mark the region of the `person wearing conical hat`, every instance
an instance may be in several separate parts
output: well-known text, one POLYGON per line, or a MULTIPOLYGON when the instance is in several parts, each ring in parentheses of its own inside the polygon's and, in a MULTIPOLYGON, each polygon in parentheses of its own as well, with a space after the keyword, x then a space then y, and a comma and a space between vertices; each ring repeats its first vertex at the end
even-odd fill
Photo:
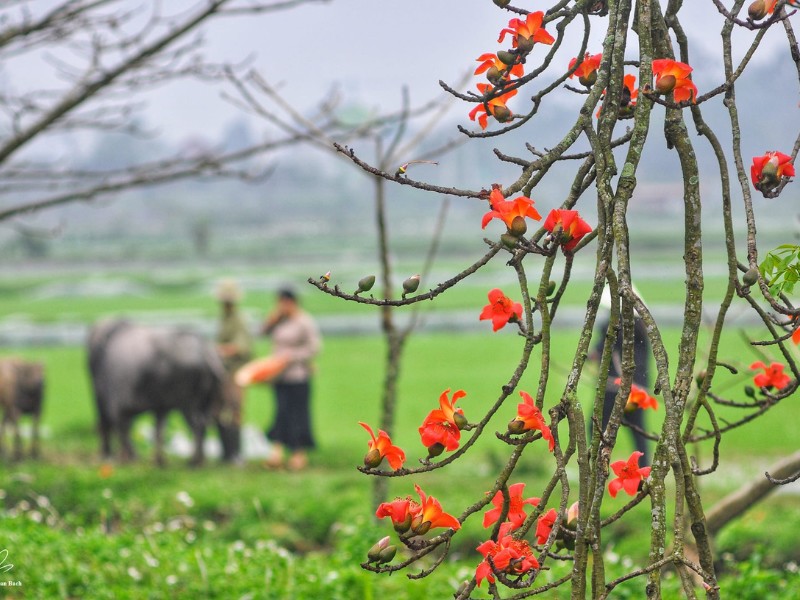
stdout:
POLYGON ((224 279, 217 284, 216 297, 220 304, 220 313, 216 337, 216 349, 229 376, 231 392, 234 401, 220 416, 220 436, 228 437, 228 444, 223 444, 223 448, 228 448, 224 460, 238 460, 241 445, 240 438, 242 393, 242 389, 234 383, 233 374, 251 358, 253 346, 252 336, 238 308, 242 297, 242 290, 233 279, 224 279))

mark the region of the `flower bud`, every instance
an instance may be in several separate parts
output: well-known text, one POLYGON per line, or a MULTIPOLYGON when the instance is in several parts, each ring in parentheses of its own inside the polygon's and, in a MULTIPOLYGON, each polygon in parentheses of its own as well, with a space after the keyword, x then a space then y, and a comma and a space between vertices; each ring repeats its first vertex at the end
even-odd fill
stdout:
POLYGON ((410 529, 412 522, 412 517, 411 513, 408 513, 405 518, 402 522, 394 522, 393 525, 394 529, 397 533, 402 534, 406 532, 410 529))
POLYGON ((427 533, 430 529, 432 525, 430 521, 422 521, 422 516, 418 515, 412 522, 411 529, 415 535, 423 535, 427 533))
POLYGON ((466 418, 463 414, 459 412, 455 412, 453 416, 454 421, 456 425, 459 430, 463 430, 468 424, 468 420, 466 418))
POLYGON ((403 289, 406 294, 415 292, 418 288, 420 283, 420 276, 421 275, 417 274, 410 277, 403 281, 402 285, 403 289))
POLYGON ((386 536, 380 540, 370 548, 367 554, 368 562, 381 562, 381 552, 388 548, 393 547, 389 545, 390 537, 386 536))
POLYGON ((758 279, 758 275, 759 273, 757 268, 751 268, 743 275, 742 280, 745 285, 751 286, 757 283, 758 279))
POLYGON ((531 38, 526 38, 521 36, 517 36, 517 47, 520 53, 525 54, 529 53, 533 48, 535 41, 531 38))
POLYGON ((522 433, 526 431, 525 427, 525 423, 521 420, 517 419, 514 419, 508 423, 508 432, 511 434, 518 434, 522 433))
POLYGON ((515 53, 503 50, 499 50, 496 54, 497 58, 503 63, 508 66, 514 65, 517 61, 517 56, 515 53))
POLYGON ((387 563, 391 561, 395 556, 397 551, 397 547, 393 545, 390 545, 383 549, 379 553, 379 563, 387 563))
POLYGON ((500 239, 501 243, 508 248, 511 249, 515 248, 519 240, 516 236, 511 233, 508 232, 501 234, 500 239))
POLYGON ((489 82, 495 85, 500 84, 504 79, 503 75, 503 71, 492 65, 486 72, 486 77, 489 82))
POLYGON ((597 71, 595 70, 589 73, 588 75, 584 76, 583 75, 578 78, 579 82, 586 87, 591 87, 596 82, 597 78, 597 71))
POLYGON ((755 389, 751 386, 745 386, 744 388, 744 392, 747 397, 751 398, 755 398, 755 389))
POLYGON ((509 228, 510 233, 517 237, 521 236, 525 234, 527 230, 527 225, 524 217, 518 215, 514 217, 509 228))
POLYGON ((666 94, 674 90, 676 83, 676 78, 671 75, 666 75, 659 78, 655 88, 656 91, 661 94, 666 94))
POLYGON ((359 293, 368 291, 372 288, 374 284, 376 279, 374 275, 369 275, 361 278, 358 282, 358 288, 355 293, 359 293))
POLYGON ((767 10, 765 0, 756 0, 748 7, 748 14, 750 18, 755 21, 763 18, 767 15, 767 10))
POLYGON ((492 113, 496 120, 501 123, 505 123, 511 119, 513 113, 507 107, 503 106, 497 106, 493 108, 492 113))
POLYGON ((379 466, 383 459, 378 449, 374 448, 365 455, 364 460, 364 465, 368 468, 375 468, 379 466))
POLYGON ((437 442, 428 447, 428 458, 432 458, 436 457, 440 455, 445 451, 445 447, 442 443, 437 442))
POLYGON ((707 375, 707 374, 706 370, 701 370, 697 375, 695 378, 696 385, 701 388, 703 384, 707 375))
POLYGON ((556 282, 552 280, 550 280, 547 287, 546 291, 546 295, 549 297, 550 296, 555 292, 556 288, 556 282))
POLYGON ((510 4, 510 0, 493 0, 494 4, 499 7, 504 8, 510 4))

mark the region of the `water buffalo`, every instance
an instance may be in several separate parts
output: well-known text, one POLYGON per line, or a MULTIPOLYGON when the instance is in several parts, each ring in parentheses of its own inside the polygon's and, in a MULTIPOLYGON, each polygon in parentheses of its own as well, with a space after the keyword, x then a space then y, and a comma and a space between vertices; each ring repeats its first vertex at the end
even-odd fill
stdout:
POLYGON ((19 425, 19 416, 24 415, 32 415, 32 438, 31 455, 36 458, 39 454, 39 424, 41 412, 44 383, 44 366, 40 363, 27 361, 17 358, 2 358, 0 362, 0 406, 3 411, 3 418, 0 424, 0 455, 5 454, 5 445, 4 440, 6 427, 10 425, 14 433, 14 459, 19 460, 22 456, 22 443, 19 425))
POLYGON ((123 320, 100 321, 91 328, 88 339, 88 359, 98 413, 102 456, 111 457, 111 432, 119 434, 122 460, 131 460, 135 456, 129 433, 135 416, 144 412, 152 412, 155 416, 156 463, 163 466, 165 460, 163 446, 163 428, 166 416, 172 410, 181 411, 194 436, 194 453, 190 463, 196 465, 204 461, 203 444, 207 425, 215 421, 220 429, 224 459, 233 460, 238 452, 239 424, 233 419, 225 423, 226 415, 239 414, 230 406, 237 401, 230 381, 212 345, 196 333, 178 328, 158 328, 142 326, 123 320))

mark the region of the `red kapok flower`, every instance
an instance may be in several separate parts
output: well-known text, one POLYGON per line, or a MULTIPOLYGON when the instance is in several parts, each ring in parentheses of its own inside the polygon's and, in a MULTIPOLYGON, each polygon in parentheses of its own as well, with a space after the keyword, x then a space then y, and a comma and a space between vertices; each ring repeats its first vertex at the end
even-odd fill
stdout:
POLYGON ((500 289, 496 288, 488 291, 488 297, 489 303, 483 309, 478 320, 491 320, 493 325, 493 331, 496 331, 503 327, 509 322, 516 322, 522 319, 522 305, 509 299, 500 289))
POLYGON ((662 94, 673 92, 674 102, 679 103, 689 100, 695 103, 698 91, 696 85, 688 78, 693 69, 688 64, 669 59, 657 59, 652 61, 652 71, 656 75, 655 90, 662 94))
POLYGON ((393 470, 396 470, 401 468, 405 460, 405 454, 403 450, 396 446, 392 445, 390 437, 385 431, 379 430, 377 438, 370 426, 362 422, 358 422, 370 435, 372 439, 368 443, 369 451, 365 457, 364 461, 367 466, 371 468, 376 468, 385 457, 393 470))
POLYGON ((443 450, 452 451, 458 448, 460 439, 460 425, 463 426, 466 422, 461 408, 455 409, 455 403, 467 394, 462 390, 458 390, 453 393, 452 399, 447 398, 451 389, 447 388, 439 397, 440 408, 432 410, 425 419, 418 430, 421 436, 422 444, 429 449, 439 443, 443 448, 439 448, 439 453, 443 450))
MULTIPOLYGON (((518 90, 514 89, 477 104, 469 113, 469 119, 475 121, 477 116, 478 123, 483 130, 487 127, 489 113, 499 122, 504 123, 511 119, 513 115, 510 109, 506 106, 506 102, 516 94, 518 90)), ((490 91, 494 89, 492 85, 478 82, 477 86, 482 96, 486 96, 490 91)))
MULTIPOLYGON (((635 384, 631 384, 631 390, 625 406, 625 411, 631 411, 637 408, 646 409, 650 408, 656 410, 658 409, 658 403, 656 399, 648 394, 646 390, 635 384)), ((621 378, 616 378, 614 383, 620 386, 621 378)))
POLYGON ((535 557, 532 549, 526 540, 517 540, 510 533, 513 529, 512 523, 505 523, 499 528, 498 541, 488 540, 477 547, 478 551, 484 556, 484 560, 477 566, 475 576, 478 587, 485 578, 491 583, 495 583, 494 572, 504 573, 511 575, 521 575, 533 569, 538 569, 540 565, 535 557))
MULTIPOLYGON (((623 86, 620 101, 619 115, 622 117, 630 117, 633 113, 638 95, 638 89, 636 85, 636 77, 631 74, 625 74, 623 80, 623 86)), ((602 110, 602 105, 597 111, 596 116, 599 117, 602 110)), ((605 96, 605 89, 603 93, 605 96)))
MULTIPOLYGON (((533 497, 525 499, 522 496, 525 485, 524 483, 517 483, 510 486, 508 490, 509 494, 509 504, 507 514, 507 519, 515 529, 522 525, 526 517, 524 510, 524 505, 529 504, 537 507, 541 499, 533 497)), ((502 492, 498 490, 491 501, 495 508, 489 510, 484 514, 483 525, 484 528, 488 527, 495 523, 499 518, 502 512, 504 500, 502 492)))
POLYGON ((541 431, 542 438, 548 441, 548 447, 551 452, 554 450, 555 440, 549 427, 545 422, 543 416, 539 408, 535 404, 532 397, 526 392, 520 390, 520 395, 523 399, 523 403, 518 404, 518 412, 516 418, 509 423, 509 431, 512 433, 521 433, 526 431, 535 430, 541 431))
POLYGON ((420 505, 408 497, 404 498, 396 498, 394 501, 381 503, 376 511, 376 516, 381 519, 390 516, 395 530, 401 533, 405 533, 411 526, 412 521, 415 516, 420 513, 421 509, 420 505))
POLYGON ((800 344, 800 327, 799 327, 797 328, 796 328, 792 335, 791 339, 796 345, 800 344))
MULTIPOLYGON (((581 84, 588 87, 594 84, 597 78, 597 74, 602 58, 602 53, 592 55, 586 53, 581 63, 570 76, 569 78, 578 77, 581 84)), ((570 71, 576 64, 579 58, 575 57, 570 61, 569 66, 570 71)))
POLYGON ((530 51, 535 43, 542 43, 548 45, 552 45, 555 40, 542 26, 544 14, 542 11, 537 11, 528 14, 524 21, 517 18, 511 19, 508 24, 508 28, 501 30, 499 37, 498 42, 502 43, 507 32, 512 35, 512 44, 515 48, 519 47, 521 51, 526 52, 530 51))
POLYGON ((754 383, 757 387, 770 389, 775 388, 779 390, 788 386, 791 380, 789 376, 783 372, 785 366, 781 363, 773 362, 768 366, 760 360, 750 365, 751 370, 763 369, 764 372, 757 374, 754 378, 754 383))
POLYGON ((651 467, 639 467, 637 462, 644 453, 638 451, 634 451, 627 461, 618 461, 609 465, 617 477, 609 482, 608 489, 611 496, 615 498, 620 489, 624 489, 625 492, 632 496, 636 496, 640 482, 650 474, 651 467))
POLYGON ((587 234, 592 232, 592 227, 580 217, 578 211, 563 209, 552 209, 543 225, 544 229, 553 234, 557 228, 560 228, 560 238, 562 247, 564 251, 569 251, 575 248, 582 238, 587 234))
POLYGON ((506 200, 499 188, 494 186, 489 196, 489 203, 492 210, 484 214, 481 225, 483 229, 494 218, 502 220, 510 230, 516 217, 526 218, 530 218, 534 220, 541 220, 541 216, 534 207, 534 201, 528 197, 522 196, 512 200, 506 200))
POLYGON ((419 486, 415 484, 415 488, 420 498, 420 511, 415 516, 412 522, 412 530, 419 535, 423 535, 431 529, 439 527, 447 527, 457 530, 462 526, 459 520, 450 514, 443 512, 440 502, 432 496, 427 496, 419 486))
POLYGON ((548 512, 540 516, 537 522, 536 535, 538 545, 544 545, 549 537, 556 520, 558 516, 558 512, 554 509, 550 509, 548 512))
POLYGON ((475 70, 473 74, 478 75, 485 72, 487 73, 487 79, 495 85, 507 79, 511 76, 516 77, 521 77, 524 73, 524 68, 521 63, 515 62, 510 65, 502 61, 496 54, 490 53, 484 53, 477 58, 478 61, 482 61, 475 70))
POLYGON ((751 167, 751 179, 755 188, 761 191, 776 188, 781 181, 783 177, 795 177, 795 171, 791 158, 792 157, 777 151, 767 152, 762 156, 754 157, 751 167))

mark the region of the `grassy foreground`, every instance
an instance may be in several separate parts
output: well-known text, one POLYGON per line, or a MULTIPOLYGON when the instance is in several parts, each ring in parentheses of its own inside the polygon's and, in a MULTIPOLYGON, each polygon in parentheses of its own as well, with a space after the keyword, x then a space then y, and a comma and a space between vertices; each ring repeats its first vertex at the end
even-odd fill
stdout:
MULTIPOLYGON (((315 384, 314 415, 319 445, 307 473, 267 473, 256 462, 237 468, 214 465, 191 471, 176 457, 164 471, 151 466, 148 440, 137 440, 144 458, 138 464, 104 467, 98 459, 93 410, 81 348, 30 349, 25 354, 47 361, 48 383, 45 423, 49 431, 42 460, 0 467, 0 550, 7 549, 6 564, 14 565, 0 580, 22 582, 20 588, 3 587, 0 594, 13 598, 242 598, 409 599, 450 597, 458 582, 471 574, 480 556, 473 550, 485 536, 477 517, 468 521, 454 543, 453 557, 429 578, 413 582, 402 576, 377 576, 358 567, 372 543, 392 530, 387 524, 371 522, 370 479, 355 471, 366 449, 366 435, 355 421, 376 422, 383 352, 380 338, 327 338, 315 384)), ((423 454, 416 429, 444 388, 462 388, 468 393, 462 404, 468 417, 481 413, 495 399, 500 385, 510 376, 522 344, 516 335, 419 335, 411 340, 401 382, 401 398, 395 442, 404 447, 412 463, 423 454)), ((799 555, 796 539, 800 524, 794 495, 780 494, 753 508, 745 518, 723 530, 718 541, 724 598, 800 598, 799 555)), ((748 427, 734 432, 722 443, 723 469, 703 481, 706 496, 718 499, 746 478, 762 473, 776 457, 794 450, 794 419, 788 417, 789 406, 781 405, 748 427)), ((509 451, 490 434, 458 464, 411 480, 392 480, 392 494, 412 493, 415 482, 440 499, 446 511, 457 514, 492 485, 494 472, 509 451)), ((621 573, 646 558, 650 515, 642 505, 608 531, 605 541, 609 570, 621 573)), ((529 494, 536 494, 549 467, 548 454, 535 446, 518 472, 529 494)), ((249 390, 245 420, 263 426, 271 419, 271 399, 266 389, 249 390)), ((577 332, 561 331, 554 338, 554 363, 564 370, 577 332)), ((642 598, 640 580, 621 586, 614 598, 642 598)), ((515 402, 499 412, 489 429, 502 429, 515 412, 515 402)), ((725 349, 746 364, 751 359, 734 335, 725 349)), ((521 389, 532 389, 537 372, 535 359, 521 389)), ((626 456, 632 447, 624 434, 615 455, 626 456)), ((559 372, 554 370, 551 402, 557 401, 559 372)), ((545 578, 562 575, 569 566, 556 564, 545 578)), ((677 333, 667 332, 670 347, 677 345, 677 333)), ((583 387, 586 403, 591 402, 591 384, 583 387)), ((609 499, 606 508, 611 511, 620 504, 609 499)), ((711 450, 699 448, 701 461, 711 450)), ((651 415, 650 428, 658 427, 657 419, 651 415)), ((178 418, 170 426, 183 427, 178 418)))

